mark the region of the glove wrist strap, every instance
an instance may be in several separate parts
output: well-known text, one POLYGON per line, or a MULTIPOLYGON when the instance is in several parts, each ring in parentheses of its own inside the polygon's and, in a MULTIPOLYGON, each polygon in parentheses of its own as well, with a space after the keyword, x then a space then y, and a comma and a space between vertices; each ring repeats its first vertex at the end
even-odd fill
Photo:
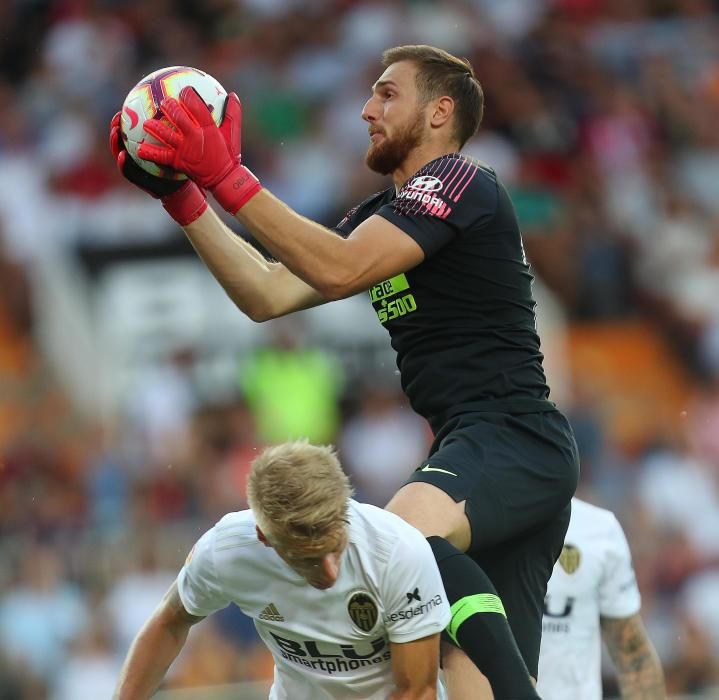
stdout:
POLYGON ((260 182, 249 169, 242 165, 238 165, 211 190, 216 200, 225 210, 234 215, 253 197, 263 188, 260 182))
POLYGON ((188 180, 182 187, 175 192, 161 198, 161 203, 170 216, 179 224, 183 227, 192 223, 206 210, 208 205, 204 193, 192 180, 188 180))

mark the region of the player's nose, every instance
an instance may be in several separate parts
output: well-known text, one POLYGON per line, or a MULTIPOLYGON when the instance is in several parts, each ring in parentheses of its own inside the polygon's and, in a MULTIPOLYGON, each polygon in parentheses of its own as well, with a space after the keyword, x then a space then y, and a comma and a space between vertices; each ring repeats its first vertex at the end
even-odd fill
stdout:
POLYGON ((378 112, 375 98, 371 96, 367 101, 363 107, 361 115, 362 119, 370 123, 376 121, 378 117, 378 112))
POLYGON ((324 557, 320 566, 320 575, 318 583, 322 583, 321 588, 329 588, 335 584, 339 576, 339 570, 340 556, 333 554, 331 554, 324 557))

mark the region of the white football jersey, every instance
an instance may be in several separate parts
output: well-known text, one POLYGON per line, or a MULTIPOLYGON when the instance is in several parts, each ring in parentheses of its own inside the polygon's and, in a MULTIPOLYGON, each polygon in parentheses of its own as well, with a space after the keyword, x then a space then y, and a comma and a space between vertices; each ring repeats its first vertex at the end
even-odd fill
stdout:
POLYGON ((600 617, 623 618, 636 614, 640 609, 640 599, 629 548, 624 532, 613 513, 574 498, 570 523, 560 558, 554 566, 545 601, 538 679, 538 693, 545 700, 602 700, 601 670, 601 640, 600 617))
MULTIPOLYGON (((368 700, 386 700, 394 689, 389 643, 409 642, 442 631, 450 620, 449 606, 431 548, 420 532, 393 514, 376 507, 350 501, 348 546, 342 555, 338 581, 326 591, 313 588, 268 547, 258 540, 251 509, 226 515, 196 543, 178 577, 178 590, 184 606, 191 615, 206 616, 233 603, 254 620, 258 633, 275 658, 275 674, 269 700, 320 700, 361 698, 368 700)), ((445 698, 440 684, 437 698, 445 698)))

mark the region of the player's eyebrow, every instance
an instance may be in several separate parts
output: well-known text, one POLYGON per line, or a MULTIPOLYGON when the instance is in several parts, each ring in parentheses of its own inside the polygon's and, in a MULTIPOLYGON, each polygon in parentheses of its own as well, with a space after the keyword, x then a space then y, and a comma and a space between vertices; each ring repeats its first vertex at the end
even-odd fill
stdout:
POLYGON ((373 93, 377 91, 382 88, 390 86, 395 89, 397 89, 397 84, 390 80, 379 80, 370 88, 373 93))

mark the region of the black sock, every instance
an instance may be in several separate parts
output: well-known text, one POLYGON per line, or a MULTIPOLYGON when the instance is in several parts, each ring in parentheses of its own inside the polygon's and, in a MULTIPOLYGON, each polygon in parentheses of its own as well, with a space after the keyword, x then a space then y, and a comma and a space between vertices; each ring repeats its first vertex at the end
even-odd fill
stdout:
POLYGON ((427 538, 432 548, 452 610, 452 619, 445 632, 454 644, 461 648, 487 678, 491 686, 496 700, 539 700, 537 694, 509 626, 503 606, 491 581, 477 563, 441 537, 433 536, 427 538))

